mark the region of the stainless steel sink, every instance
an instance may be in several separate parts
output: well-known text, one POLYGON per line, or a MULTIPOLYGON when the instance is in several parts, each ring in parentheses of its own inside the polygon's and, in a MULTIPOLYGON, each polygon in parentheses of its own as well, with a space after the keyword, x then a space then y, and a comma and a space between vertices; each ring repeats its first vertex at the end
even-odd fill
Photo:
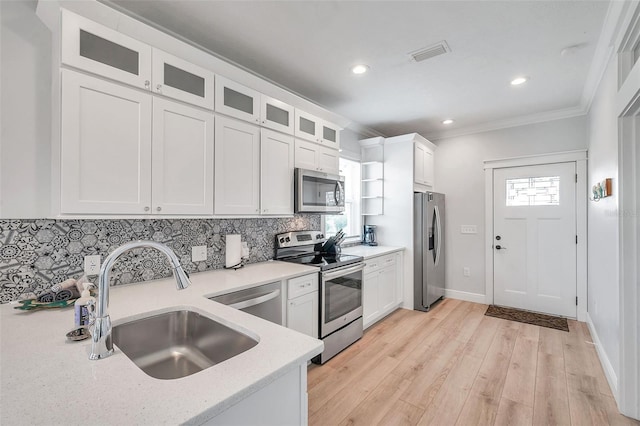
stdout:
POLYGON ((188 376, 231 358, 257 345, 257 340, 191 310, 178 310, 152 316, 115 326, 112 333, 113 343, 142 370, 151 377, 162 379, 174 379, 188 376))

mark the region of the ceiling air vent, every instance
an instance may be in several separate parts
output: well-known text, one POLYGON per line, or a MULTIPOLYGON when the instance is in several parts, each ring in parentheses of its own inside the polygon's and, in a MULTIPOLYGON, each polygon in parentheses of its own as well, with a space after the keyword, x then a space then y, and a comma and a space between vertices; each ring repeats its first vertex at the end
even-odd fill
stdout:
POLYGON ((415 62, 420 62, 428 59, 451 51, 446 41, 443 40, 435 44, 418 50, 410 53, 409 54, 415 62))

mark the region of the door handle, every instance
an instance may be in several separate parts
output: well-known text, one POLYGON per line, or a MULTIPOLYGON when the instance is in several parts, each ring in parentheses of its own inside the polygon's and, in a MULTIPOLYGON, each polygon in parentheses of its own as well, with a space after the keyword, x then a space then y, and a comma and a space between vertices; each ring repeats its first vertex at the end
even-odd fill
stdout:
POLYGON ((496 250, 506 250, 506 247, 504 247, 500 245, 497 245, 495 246, 496 250))

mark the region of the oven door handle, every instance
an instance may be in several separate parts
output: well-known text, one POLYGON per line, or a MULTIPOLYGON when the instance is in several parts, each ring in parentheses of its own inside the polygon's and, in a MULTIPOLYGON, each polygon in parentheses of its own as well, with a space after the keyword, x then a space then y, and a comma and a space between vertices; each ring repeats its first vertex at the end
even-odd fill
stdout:
POLYGON ((240 310, 266 302, 279 296, 280 294, 280 289, 273 290, 274 291, 262 296, 229 305, 232 308, 240 310))
POLYGON ((325 280, 329 280, 338 277, 350 274, 351 273, 360 271, 364 269, 366 263, 362 263, 355 266, 347 268, 341 268, 337 271, 325 272, 322 273, 322 278, 325 280))

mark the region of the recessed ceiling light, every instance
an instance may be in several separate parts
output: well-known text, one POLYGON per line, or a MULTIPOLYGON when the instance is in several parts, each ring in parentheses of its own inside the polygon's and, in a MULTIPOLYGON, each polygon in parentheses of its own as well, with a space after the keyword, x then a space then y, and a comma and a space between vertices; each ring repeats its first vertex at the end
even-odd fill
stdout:
POLYGON ((511 85, 518 86, 516 85, 520 85, 528 81, 528 78, 526 77, 517 77, 511 81, 511 85))
POLYGON ((353 74, 362 74, 366 73, 369 69, 369 66, 363 64, 359 64, 354 66, 353 66, 351 70, 353 74))
POLYGON ((447 119, 442 121, 442 124, 447 125, 449 125, 453 123, 455 121, 451 119, 447 119))

